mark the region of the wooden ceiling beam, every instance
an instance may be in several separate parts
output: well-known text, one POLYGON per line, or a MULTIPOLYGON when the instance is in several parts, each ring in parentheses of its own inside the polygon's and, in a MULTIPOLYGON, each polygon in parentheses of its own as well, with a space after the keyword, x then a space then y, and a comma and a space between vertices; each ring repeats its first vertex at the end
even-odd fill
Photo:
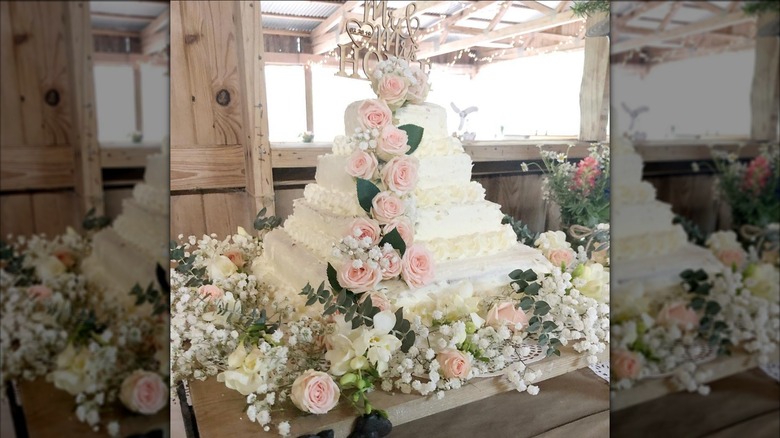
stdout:
POLYGON ((542 4, 537 1, 520 1, 520 3, 530 9, 532 9, 542 13, 546 15, 555 12, 554 9, 542 4))
POLYGON ((326 19, 311 32, 312 39, 313 38, 326 34, 331 29, 345 19, 345 15, 350 12, 362 3, 359 1, 347 1, 343 4, 326 19))
POLYGON ((118 20, 127 21, 149 23, 156 19, 158 17, 152 16, 122 14, 98 12, 90 11, 90 16, 94 18, 101 18, 118 20))
POLYGON ((565 8, 569 5, 570 1, 560 1, 560 2, 556 8, 556 12, 563 12, 565 8))
POLYGON ((615 22, 622 24, 627 24, 634 19, 651 10, 666 4, 669 2, 657 1, 649 1, 647 2, 637 2, 641 3, 630 10, 630 11, 623 15, 616 18, 615 22))
POLYGON ((506 1, 501 4, 500 10, 489 24, 486 29, 487 32, 494 30, 497 25, 501 22, 506 13, 512 5, 512 1, 506 1))
POLYGON ((265 27, 263 27, 263 34, 268 35, 277 35, 299 37, 310 37, 310 33, 301 31, 292 31, 285 29, 276 29, 265 27))
POLYGON ((520 35, 529 34, 575 22, 582 21, 582 18, 574 15, 573 11, 569 11, 562 13, 554 13, 537 19, 491 31, 482 35, 478 35, 441 45, 437 45, 429 43, 424 43, 420 44, 420 49, 417 57, 421 59, 465 49, 482 43, 495 41, 520 35))
POLYGON ((162 50, 169 44, 169 34, 168 30, 169 22, 169 10, 166 9, 148 25, 141 31, 141 41, 142 53, 147 54, 151 54, 162 50))
POLYGON ((615 54, 640 48, 656 42, 661 42, 698 34, 709 32, 726 27, 755 19, 741 12, 735 12, 694 23, 678 27, 664 32, 647 35, 642 37, 611 44, 611 53, 615 54))
POLYGON ((711 3, 708 1, 696 1, 692 2, 685 2, 685 6, 697 9, 705 9, 709 11, 717 14, 721 14, 725 11, 716 5, 711 3))
POLYGON ((660 25, 659 26, 658 31, 664 31, 679 8, 683 4, 677 2, 672 4, 667 13, 664 17, 660 25))
POLYGON ((114 36, 121 37, 140 38, 141 36, 139 32, 127 31, 123 31, 111 29, 106 29, 92 27, 92 35, 114 36))
POLYGON ((459 22, 467 19, 481 10, 491 6, 498 2, 492 1, 480 1, 467 6, 455 13, 429 25, 427 33, 423 34, 418 38, 418 42, 421 42, 432 37, 444 29, 455 25, 459 22))

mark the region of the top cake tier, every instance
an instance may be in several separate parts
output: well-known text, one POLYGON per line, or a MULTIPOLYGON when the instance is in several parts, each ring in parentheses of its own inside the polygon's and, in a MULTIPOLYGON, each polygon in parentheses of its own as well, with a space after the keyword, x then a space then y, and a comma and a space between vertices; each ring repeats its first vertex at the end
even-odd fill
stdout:
MULTIPOLYGON (((396 110, 394 116, 394 125, 399 126, 410 124, 423 127, 423 135, 420 145, 414 153, 418 157, 455 154, 464 152, 462 145, 458 139, 449 135, 447 131, 447 121, 446 110, 438 105, 428 102, 419 105, 409 104, 396 110)), ((359 121, 358 108, 363 101, 352 102, 346 109, 344 118, 346 135, 350 136, 355 133, 356 129, 362 129, 359 121)), ((333 154, 338 155, 348 155, 352 150, 352 146, 346 143, 346 137, 340 136, 334 142, 333 154)))

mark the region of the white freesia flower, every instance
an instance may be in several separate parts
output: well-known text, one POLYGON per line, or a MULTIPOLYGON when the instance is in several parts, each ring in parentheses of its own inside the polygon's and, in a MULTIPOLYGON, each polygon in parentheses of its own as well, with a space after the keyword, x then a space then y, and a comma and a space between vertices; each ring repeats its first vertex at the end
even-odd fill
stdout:
POLYGON ((213 280, 222 280, 237 272, 237 267, 229 258, 223 255, 218 255, 207 263, 207 270, 209 277, 213 280))
POLYGON ((259 348, 255 347, 248 353, 242 343, 228 356, 228 363, 229 369, 217 375, 217 380, 225 383, 226 387, 233 389, 246 396, 259 390, 260 386, 266 383, 268 376, 268 369, 264 361, 264 356, 262 352, 259 348))
POLYGON ((572 284, 579 290, 582 295, 592 298, 599 302, 605 302, 609 297, 609 271, 605 270, 603 265, 596 263, 578 265, 573 274, 572 284))
POLYGON ((373 327, 362 326, 345 333, 346 324, 337 322, 337 331, 329 337, 331 348, 326 352, 325 357, 331 364, 330 373, 336 376, 340 376, 354 370, 364 368, 365 362, 359 357, 365 357, 377 370, 381 376, 388 368, 388 363, 392 354, 401 347, 401 341, 390 333, 396 322, 395 315, 389 311, 382 311, 373 317, 373 327))
POLYGON ((72 395, 76 395, 86 390, 91 380, 87 378, 87 369, 90 356, 88 349, 82 348, 77 351, 72 344, 68 344, 65 350, 57 356, 56 362, 58 366, 56 370, 47 375, 47 380, 53 383, 56 387, 65 391, 72 395))
POLYGON ((764 263, 764 264, 751 265, 745 272, 744 281, 744 285, 751 291, 752 295, 766 299, 771 302, 778 302, 780 299, 780 272, 773 265, 764 263))
POLYGON ((202 314, 202 319, 207 322, 210 322, 219 327, 228 327, 228 318, 234 319, 237 317, 232 313, 240 313, 241 307, 241 302, 237 301, 233 294, 230 292, 226 292, 224 296, 215 304, 210 304, 209 306, 211 310, 202 314))
POLYGON ((544 251, 547 251, 559 249, 571 249, 571 244, 567 242, 565 233, 561 231, 547 231, 546 233, 541 233, 534 243, 536 247, 544 251))
POLYGON ((737 238, 736 232, 728 230, 730 231, 717 231, 712 233, 707 240, 706 245, 714 252, 726 250, 741 250, 742 248, 737 238))

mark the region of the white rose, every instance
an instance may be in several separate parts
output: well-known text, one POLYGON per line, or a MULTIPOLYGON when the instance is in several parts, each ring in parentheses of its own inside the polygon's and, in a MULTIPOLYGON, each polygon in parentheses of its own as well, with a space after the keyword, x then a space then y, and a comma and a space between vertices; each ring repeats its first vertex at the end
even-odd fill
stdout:
POLYGON ((706 242, 707 247, 711 249, 714 252, 726 250, 741 250, 742 247, 738 241, 736 233, 733 231, 719 231, 712 233, 706 242))
POLYGON ((764 263, 750 266, 745 270, 744 284, 751 292, 753 296, 764 298, 771 302, 776 302, 780 301, 780 272, 773 265, 764 263))
POLYGON ((592 298, 599 302, 605 302, 609 297, 609 271, 605 270, 602 264, 596 263, 579 265, 572 274, 573 278, 572 283, 580 292, 584 296, 592 298))
POLYGON ((237 267, 229 258, 223 255, 220 255, 209 261, 207 265, 207 270, 209 277, 213 280, 222 280, 237 272, 237 267))
POLYGON ((547 251, 559 249, 571 249, 571 244, 567 242, 565 233, 561 231, 548 231, 541 234, 534 243, 536 247, 544 251, 547 251))
POLYGON ((228 362, 229 369, 217 375, 217 381, 225 383, 226 387, 237 391, 245 396, 257 391, 266 381, 268 377, 268 371, 263 360, 263 353, 259 348, 255 347, 251 351, 247 353, 242 343, 229 357, 228 362))
POLYGON ((52 255, 38 260, 34 265, 37 275, 43 280, 55 279, 56 277, 65 273, 67 268, 57 257, 52 255))

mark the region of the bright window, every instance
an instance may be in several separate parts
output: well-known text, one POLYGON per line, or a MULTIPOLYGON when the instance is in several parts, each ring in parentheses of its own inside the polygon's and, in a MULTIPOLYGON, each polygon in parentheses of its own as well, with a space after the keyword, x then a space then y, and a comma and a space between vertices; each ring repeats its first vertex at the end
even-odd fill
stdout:
POLYGON ((313 107, 315 141, 331 142, 336 135, 345 135, 344 112, 349 104, 356 101, 375 97, 369 81, 336 76, 337 68, 333 66, 322 66, 314 65, 312 69, 313 107))
POLYGON ((268 65, 265 71, 268 110, 269 130, 269 140, 273 142, 290 142, 301 141, 300 134, 306 131, 306 108, 304 70, 303 66, 290 66, 268 65))
POLYGON ((98 141, 102 143, 126 143, 131 141, 130 135, 136 129, 135 98, 133 68, 129 65, 95 65, 94 70, 96 103, 97 107, 98 141))
POLYGON ((144 142, 159 143, 169 135, 169 93, 170 79, 168 75, 166 67, 147 64, 141 64, 140 69, 141 74, 142 102, 143 138, 144 142))

